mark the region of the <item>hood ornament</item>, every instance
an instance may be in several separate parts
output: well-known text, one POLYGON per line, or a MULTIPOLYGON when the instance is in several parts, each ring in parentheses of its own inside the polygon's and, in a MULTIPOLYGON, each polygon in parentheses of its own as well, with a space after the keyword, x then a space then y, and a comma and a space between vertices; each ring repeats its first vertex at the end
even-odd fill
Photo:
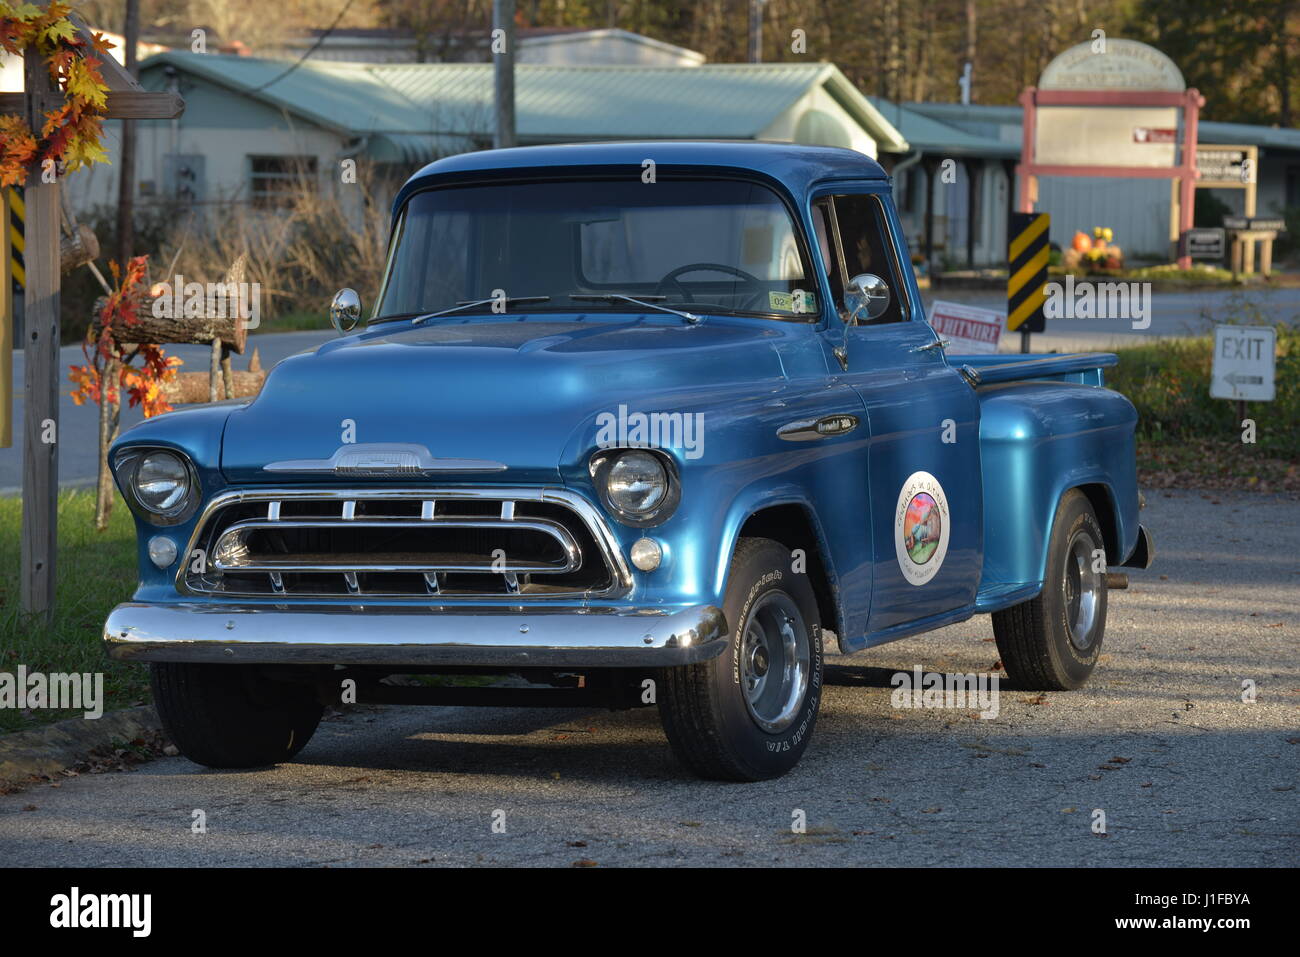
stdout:
POLYGON ((449 472, 496 472, 508 469, 504 463, 489 460, 460 458, 434 458, 425 446, 412 443, 364 443, 342 445, 328 459, 306 459, 277 461, 264 466, 264 472, 327 472, 350 476, 410 476, 449 472))

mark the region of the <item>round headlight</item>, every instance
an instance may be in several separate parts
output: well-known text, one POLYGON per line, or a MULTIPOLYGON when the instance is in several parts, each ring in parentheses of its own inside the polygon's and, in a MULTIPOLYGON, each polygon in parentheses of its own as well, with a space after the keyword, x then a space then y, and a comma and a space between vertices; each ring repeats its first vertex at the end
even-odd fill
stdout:
POLYGON ((155 451, 144 456, 135 470, 134 489, 136 499, 143 508, 158 514, 166 514, 178 508, 184 501, 190 489, 189 469, 179 456, 167 451, 155 451))
POLYGON ((648 452, 633 451, 624 454, 617 459, 609 470, 606 489, 609 500, 616 508, 633 515, 642 515, 651 512, 659 506, 668 494, 669 477, 658 457, 648 452))

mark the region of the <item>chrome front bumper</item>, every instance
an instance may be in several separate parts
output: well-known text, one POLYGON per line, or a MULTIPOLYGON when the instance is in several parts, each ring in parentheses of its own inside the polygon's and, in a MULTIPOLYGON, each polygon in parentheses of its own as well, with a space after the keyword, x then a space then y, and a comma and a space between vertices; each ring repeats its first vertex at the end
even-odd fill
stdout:
POLYGON ((663 667, 689 664, 714 658, 726 650, 728 630, 723 612, 715 606, 694 606, 671 613, 660 609, 590 608, 441 608, 286 606, 124 603, 115 608, 104 625, 104 641, 111 658, 134 661, 294 664, 483 666, 520 668, 663 667))

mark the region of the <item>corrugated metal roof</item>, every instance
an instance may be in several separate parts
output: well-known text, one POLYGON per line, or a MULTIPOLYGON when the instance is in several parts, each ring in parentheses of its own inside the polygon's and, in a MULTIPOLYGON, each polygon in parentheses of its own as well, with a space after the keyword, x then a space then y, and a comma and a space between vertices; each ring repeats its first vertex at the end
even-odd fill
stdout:
MULTIPOLYGON (((541 142, 596 138, 753 139, 814 86, 823 86, 885 150, 907 149, 905 139, 852 85, 833 64, 822 63, 774 64, 713 64, 689 67, 516 65, 516 124, 521 141, 541 142)), ((409 136, 434 136, 426 142, 433 151, 437 135, 489 136, 493 127, 493 68, 491 64, 370 64, 308 61, 281 79, 288 63, 250 58, 170 52, 144 61, 144 72, 167 63, 296 114, 322 126, 357 136, 380 134, 389 148, 405 151, 420 145, 409 136)))
POLYGON ((916 108, 927 104, 898 104, 880 97, 870 97, 871 101, 902 133, 912 148, 928 153, 940 152, 949 156, 1018 157, 1020 150, 1018 143, 1012 144, 965 130, 934 118, 916 108))

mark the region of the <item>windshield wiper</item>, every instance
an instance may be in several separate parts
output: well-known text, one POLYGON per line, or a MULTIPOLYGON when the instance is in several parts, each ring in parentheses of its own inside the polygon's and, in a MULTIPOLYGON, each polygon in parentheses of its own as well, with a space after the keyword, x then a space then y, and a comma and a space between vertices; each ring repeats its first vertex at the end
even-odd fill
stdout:
POLYGON ((625 302, 679 316, 685 319, 692 324, 696 324, 702 321, 702 317, 693 313, 679 310, 659 304, 668 297, 662 296, 650 296, 643 298, 637 298, 621 294, 570 294, 569 298, 574 300, 583 301, 625 302))
POLYGON ((523 297, 491 297, 484 299, 458 302, 455 306, 436 312, 421 315, 413 321, 412 326, 420 325, 430 319, 454 313, 469 308, 500 303, 506 306, 519 303, 537 303, 550 301, 551 296, 525 296, 523 297))

